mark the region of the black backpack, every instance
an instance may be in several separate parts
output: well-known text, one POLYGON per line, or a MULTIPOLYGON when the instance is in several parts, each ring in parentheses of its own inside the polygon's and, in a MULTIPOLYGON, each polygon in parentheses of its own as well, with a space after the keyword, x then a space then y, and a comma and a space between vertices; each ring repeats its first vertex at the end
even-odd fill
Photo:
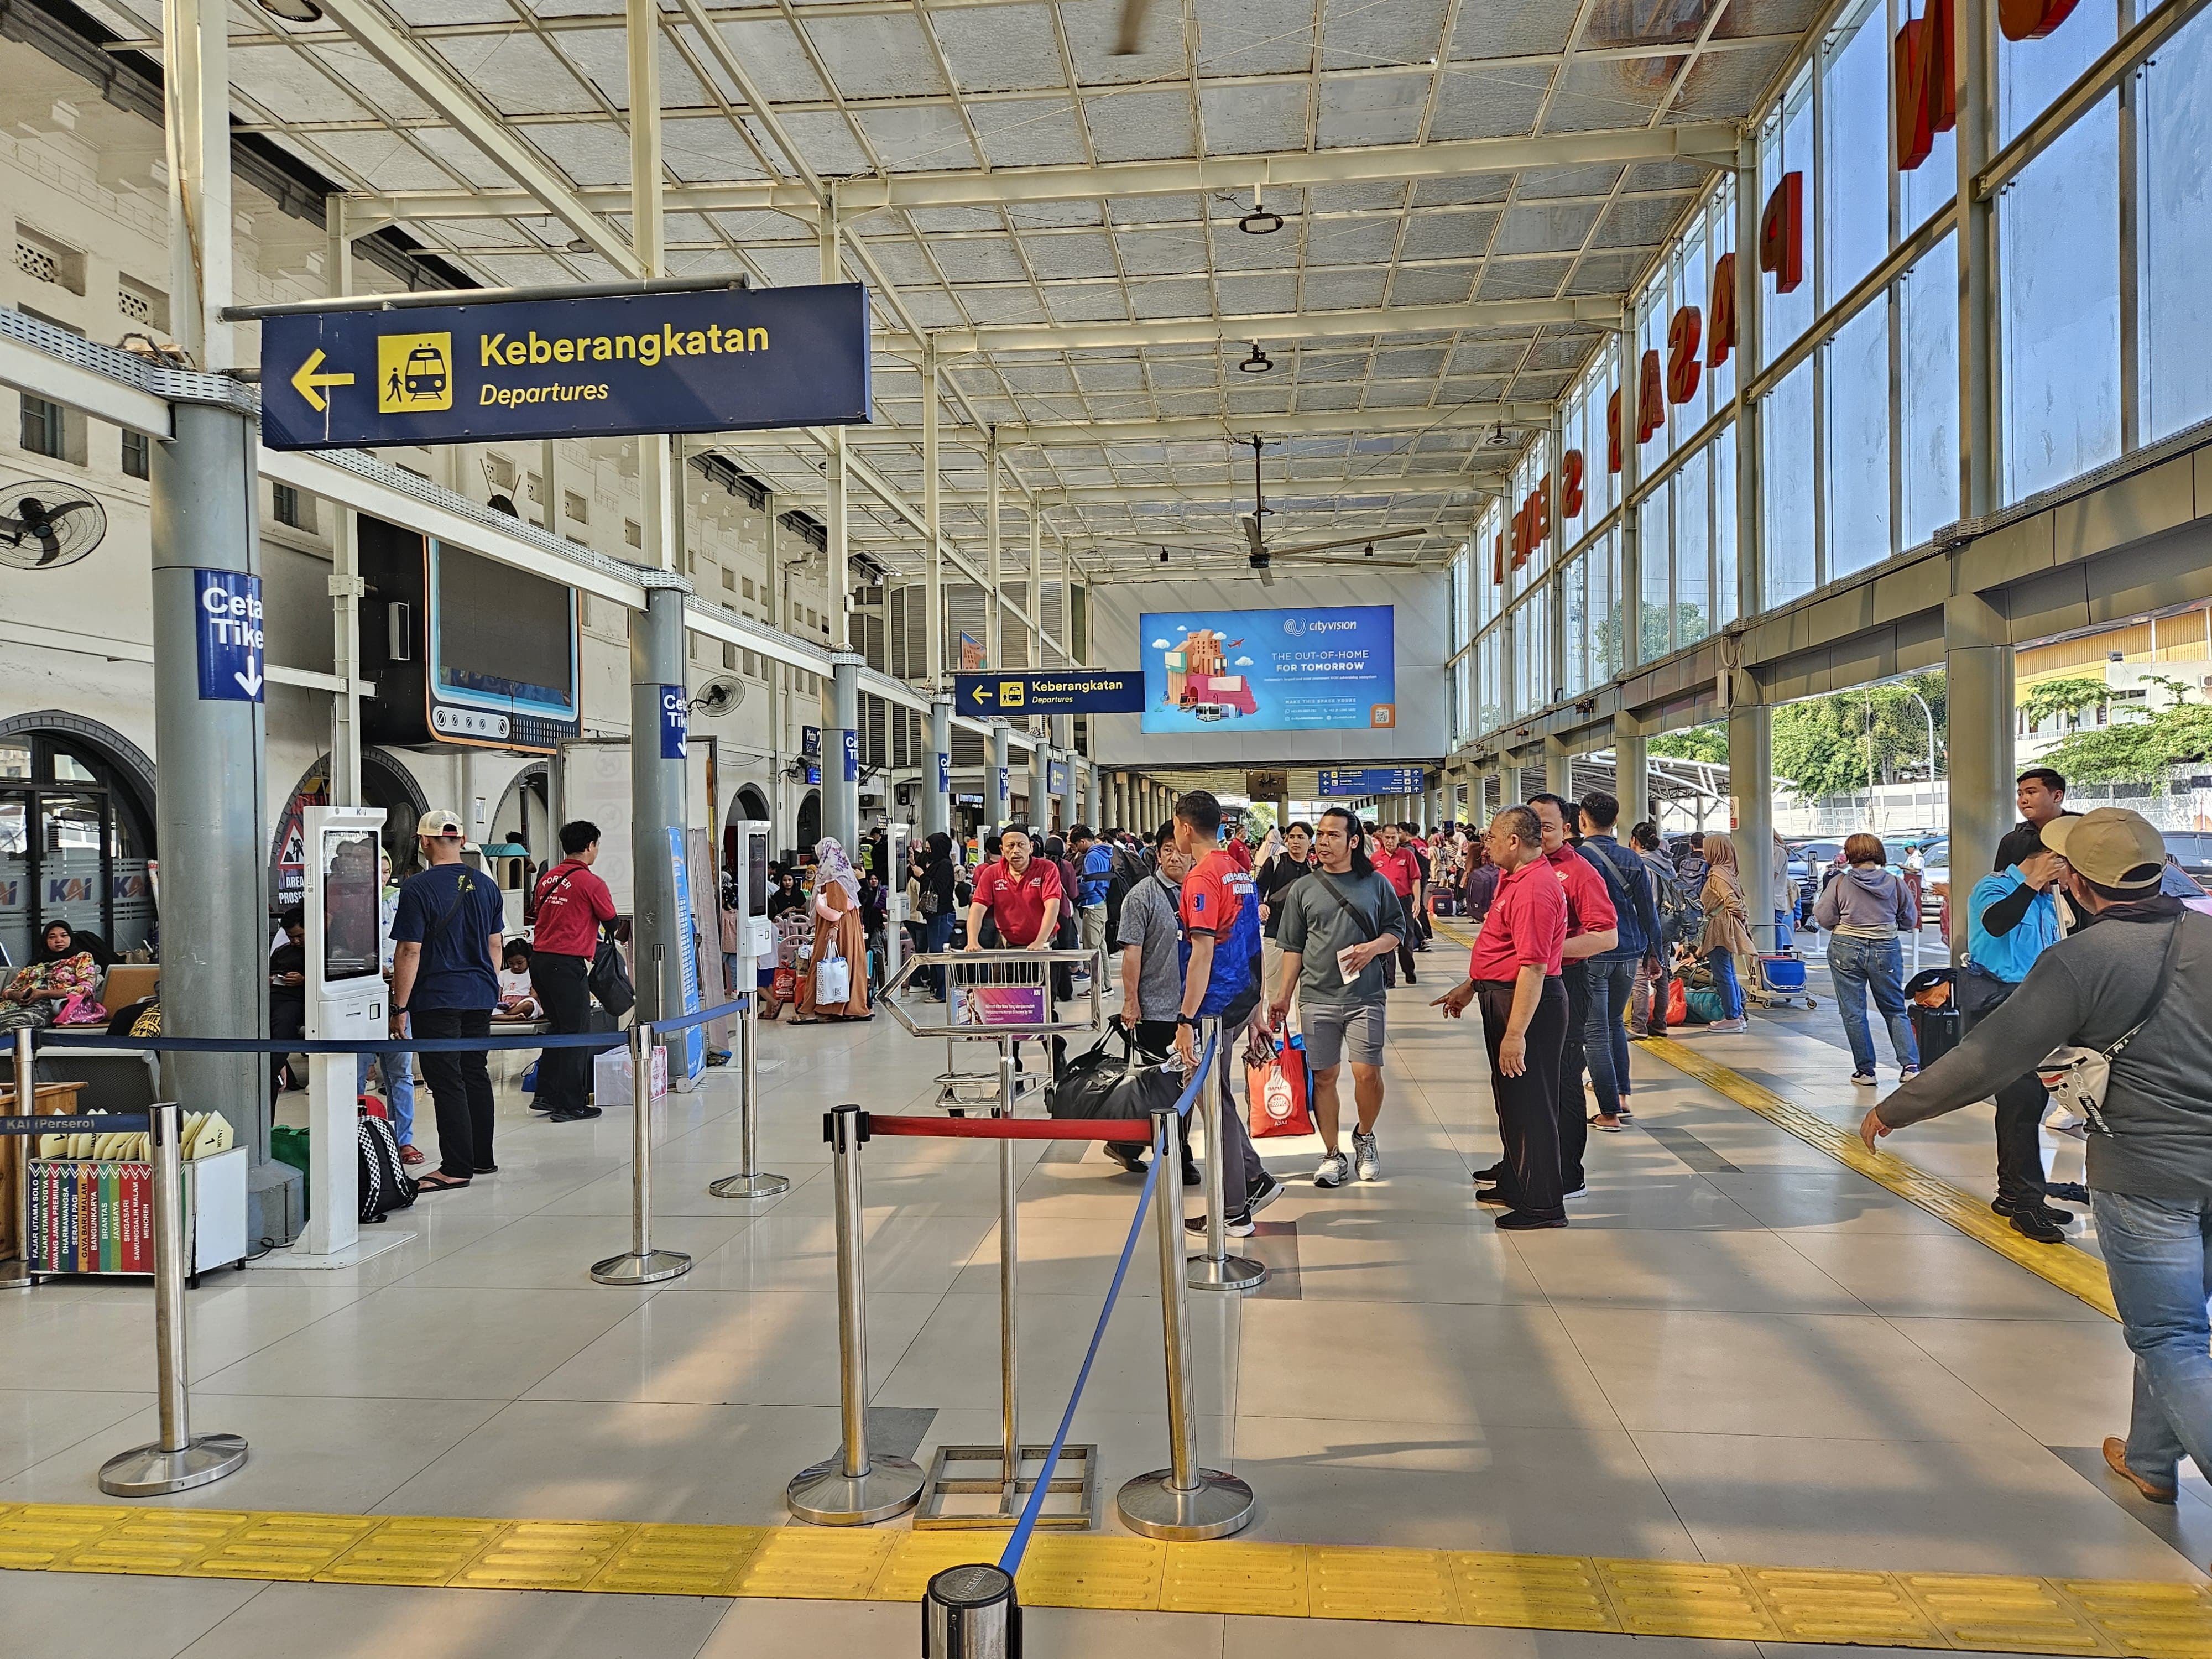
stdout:
MULTIPOLYGON (((386 1118, 364 1109, 359 1113, 358 1219, 362 1224, 382 1223, 390 1212, 411 1206, 416 1197, 416 1182, 404 1173, 394 1131, 386 1118)), ((400 1063, 406 1063, 409 1057, 402 1055, 400 1063)))
POLYGON ((1126 898, 1151 872, 1143 860, 1118 843, 1113 849, 1109 860, 1106 896, 1106 939, 1109 951, 1118 946, 1120 918, 1126 898))

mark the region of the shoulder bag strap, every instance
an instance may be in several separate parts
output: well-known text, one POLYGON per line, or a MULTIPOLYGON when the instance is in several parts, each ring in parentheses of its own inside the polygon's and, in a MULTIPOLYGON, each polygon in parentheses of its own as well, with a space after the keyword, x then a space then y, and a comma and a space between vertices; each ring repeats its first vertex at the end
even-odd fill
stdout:
POLYGON ((1323 872, 1314 872, 1314 875, 1322 890, 1366 932, 1367 938, 1364 942, 1371 942, 1381 935, 1378 925, 1348 901, 1323 872))
POLYGON ((2182 945, 2182 925, 2188 912, 2185 910, 2182 917, 2178 917, 2172 927, 2159 977, 2141 1015, 2132 1026, 2109 1048, 2103 1051, 2108 1060, 2117 1057, 2148 1023, 2164 1000, 2174 974, 2182 945))

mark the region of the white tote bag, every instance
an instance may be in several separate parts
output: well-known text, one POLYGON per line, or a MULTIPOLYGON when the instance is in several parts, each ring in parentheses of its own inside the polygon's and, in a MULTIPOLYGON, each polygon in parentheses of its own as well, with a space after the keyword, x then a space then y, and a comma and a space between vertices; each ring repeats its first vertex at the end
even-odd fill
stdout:
POLYGON ((841 1004, 849 1000, 851 994, 851 970, 849 963, 841 957, 829 956, 817 962, 813 967, 815 1002, 817 1006, 841 1004))

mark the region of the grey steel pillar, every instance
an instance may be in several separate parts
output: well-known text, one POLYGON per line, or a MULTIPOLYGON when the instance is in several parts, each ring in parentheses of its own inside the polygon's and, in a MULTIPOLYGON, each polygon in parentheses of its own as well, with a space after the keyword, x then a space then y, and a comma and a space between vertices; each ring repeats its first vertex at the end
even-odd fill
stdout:
MULTIPOLYGON (((1772 815, 1771 709, 1762 703, 1733 701, 1727 724, 1731 808, 1731 838, 1736 847, 1750 933, 1755 944, 1775 949, 1775 901, 1772 875, 1772 815)), ((1750 677, 1737 670, 1739 696, 1750 677)))
POLYGON ((1080 805, 1081 793, 1079 777, 1079 762, 1073 745, 1073 717, 1063 715, 1054 717, 1049 724, 1054 748, 1062 761, 1065 774, 1060 798, 1060 830, 1063 834, 1084 817, 1080 805))
MULTIPOLYGON (((678 906, 669 829, 686 826, 687 763, 682 757, 662 758, 665 687, 686 694, 684 611, 685 583, 662 572, 640 570, 646 589, 647 609, 630 615, 632 848, 635 918, 632 960, 645 970, 637 972, 637 1018, 648 1021, 674 1016, 684 1006, 679 929, 690 927, 690 916, 678 906), (658 976, 647 965, 659 962, 658 976)), ((641 1103, 649 1097, 649 1076, 635 1092, 641 1103)), ((672 1051, 672 1087, 677 1068, 672 1051)))
POLYGON ((1051 818, 1049 781, 1051 745, 1048 738, 1040 735, 1033 743, 1030 752, 1030 779, 1028 799, 1028 818, 1031 825, 1042 830, 1049 829, 1051 818))
POLYGON ((855 851, 859 833, 859 672, 864 659, 857 654, 842 652, 833 654, 829 719, 823 738, 823 784, 824 834, 836 838, 850 855, 855 851))
POLYGON ((1620 838, 1626 842, 1627 830, 1637 823, 1651 817, 1649 781, 1649 739, 1640 732, 1631 732, 1627 716, 1617 716, 1613 746, 1616 771, 1616 795, 1620 804, 1620 838))
POLYGON ((1010 819, 1010 758, 1009 728, 1003 720, 992 721, 985 789, 988 824, 994 829, 1002 830, 1010 819))
MULTIPOLYGON (((1954 891, 1969 886, 1975 873, 1986 868, 1999 841, 2018 822, 2014 796, 2014 658, 2002 614, 1978 594, 1955 595, 1945 604, 1945 622, 1949 735, 1948 810, 1954 891)), ((1966 905, 1951 906, 1954 961, 1963 961, 1966 946, 1966 905)))
POLYGON ((932 701, 930 714, 930 752, 925 759, 921 795, 921 828, 923 837, 937 833, 949 833, 951 824, 950 799, 952 707, 950 702, 941 698, 932 701))
MULTIPOLYGON (((255 433, 248 415, 230 407, 177 403, 173 439, 153 445, 150 471, 155 744, 162 775, 156 797, 165 1030, 175 1036, 263 1038, 268 1035, 268 851, 261 811, 265 792, 265 707, 261 702, 207 700, 199 696, 196 569, 259 574, 255 433)), ((268 1158, 270 1118, 266 1060, 259 1054, 178 1054, 164 1056, 164 1090, 189 1110, 222 1110, 249 1151, 247 1237, 290 1243, 305 1211, 299 1172, 268 1158)))

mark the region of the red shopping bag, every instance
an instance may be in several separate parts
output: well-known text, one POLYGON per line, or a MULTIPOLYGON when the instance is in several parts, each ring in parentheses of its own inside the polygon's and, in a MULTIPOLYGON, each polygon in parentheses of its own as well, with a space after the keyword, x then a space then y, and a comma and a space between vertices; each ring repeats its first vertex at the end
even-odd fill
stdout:
POLYGON ((795 1001, 798 993, 798 977, 796 969, 790 967, 779 967, 774 971, 770 994, 778 1004, 786 1004, 795 1001))
POLYGON ((1310 1109, 1310 1073, 1302 1038, 1294 1036, 1286 1043, 1278 1041, 1272 1055, 1263 1065, 1246 1065, 1250 1137, 1307 1135, 1315 1132, 1310 1109))
POLYGON ((1675 979, 1669 981, 1667 999, 1666 1024, 1670 1027, 1679 1027, 1687 1024, 1689 1018, 1686 983, 1682 980, 1675 979))

